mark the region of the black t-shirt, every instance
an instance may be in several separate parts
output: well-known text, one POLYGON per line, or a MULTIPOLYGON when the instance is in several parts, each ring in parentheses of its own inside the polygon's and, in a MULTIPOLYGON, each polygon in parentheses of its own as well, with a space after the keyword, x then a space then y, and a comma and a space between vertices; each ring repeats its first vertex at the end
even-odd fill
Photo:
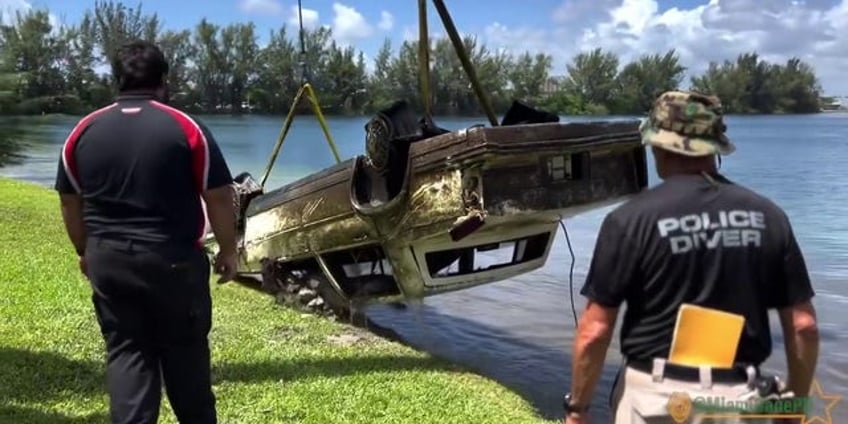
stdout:
POLYGON ((200 245, 206 226, 205 206, 201 197, 202 192, 232 183, 232 177, 218 145, 209 130, 196 119, 179 110, 156 101, 149 95, 126 95, 118 98, 116 102, 81 119, 68 136, 61 153, 55 186, 57 192, 81 194, 84 200, 84 219, 88 235, 150 243, 168 243, 171 247, 192 249, 200 245))
POLYGON ((786 307, 810 299, 814 294, 803 258, 786 214, 770 200, 719 176, 715 186, 702 175, 678 175, 667 179, 659 185, 640 194, 611 212, 603 221, 586 281, 581 293, 599 304, 612 307, 627 303, 621 330, 621 348, 623 356, 632 359, 668 358, 679 305, 689 303, 742 315, 746 320, 736 357, 737 362, 760 364, 771 354, 772 345, 767 309, 786 307))

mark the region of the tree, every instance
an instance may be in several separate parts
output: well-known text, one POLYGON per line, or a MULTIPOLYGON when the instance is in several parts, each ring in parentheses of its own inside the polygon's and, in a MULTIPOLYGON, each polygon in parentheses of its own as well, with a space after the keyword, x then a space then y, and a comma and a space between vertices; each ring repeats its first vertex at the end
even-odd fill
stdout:
POLYGON ((616 55, 598 48, 590 52, 578 54, 573 60, 571 64, 567 65, 568 77, 565 83, 564 90, 569 94, 580 98, 588 103, 588 107, 602 113, 606 113, 608 105, 612 104, 619 90, 616 78, 618 72, 619 60, 616 55))
POLYGON ((799 58, 790 58, 787 63, 776 72, 776 84, 778 88, 778 110, 789 113, 814 113, 821 110, 822 90, 814 71, 810 65, 802 62, 799 58))
POLYGON ((16 97, 23 100, 23 104, 16 105, 18 109, 27 110, 35 113, 52 112, 63 100, 55 94, 66 92, 65 77, 60 66, 64 45, 62 38, 52 32, 53 28, 49 21, 48 11, 31 9, 25 13, 17 12, 12 25, 0 25, 0 41, 2 60, 6 71, 16 75, 16 84, 8 88, 15 93, 16 97))
POLYGON ((771 64, 763 60, 754 52, 740 54, 734 62, 726 61, 721 64, 711 63, 706 73, 692 80, 693 89, 720 97, 727 113, 811 113, 820 111, 821 88, 811 67, 796 58, 791 59, 784 65, 771 64))
POLYGON ((373 110, 379 110, 388 107, 393 102, 392 93, 396 91, 397 87, 392 86, 391 76, 392 66, 392 47, 390 38, 386 38, 383 43, 374 60, 374 70, 367 84, 368 85, 365 108, 373 110))
MULTIPOLYGON (((19 152, 22 146, 18 139, 20 132, 18 127, 8 118, 0 117, 0 167, 6 166, 10 164, 17 163, 21 158, 19 152)), ((15 91, 20 83, 21 76, 8 70, 11 66, 4 60, 0 57, 0 113, 8 112, 14 103, 15 95, 15 91)))
POLYGON ((93 11, 87 11, 84 17, 92 21, 91 29, 96 48, 100 51, 98 64, 114 66, 119 47, 132 40, 137 39, 152 42, 157 41, 157 36, 162 29, 157 14, 148 15, 143 13, 141 3, 134 8, 127 7, 122 2, 107 1, 96 1, 93 11))
POLYGON ((553 59, 552 56, 539 53, 533 56, 528 52, 525 52, 510 64, 508 75, 509 82, 511 83, 512 89, 511 97, 518 99, 525 99, 529 101, 541 99, 542 92, 542 88, 549 77, 549 73, 552 68, 553 59))
POLYGON ((662 55, 657 54, 643 55, 637 60, 626 65, 617 76, 618 83, 619 97, 614 103, 613 111, 621 113, 646 113, 651 109, 654 99, 662 93, 679 88, 686 68, 679 63, 679 58, 673 49, 662 55))
MULTIPOLYGON (((215 24, 203 18, 191 28, 163 30, 158 16, 114 0, 97 0, 78 22, 53 29, 46 9, 19 13, 0 29, 0 114, 83 113, 110 103, 116 90, 110 74, 97 73, 112 64, 120 45, 134 39, 154 41, 161 47, 170 64, 169 82, 172 104, 196 113, 287 113, 294 96, 304 81, 310 81, 326 114, 372 113, 402 99, 422 111, 417 41, 406 41, 394 48, 387 38, 373 60, 373 72, 368 74, 364 54, 352 46, 338 44, 327 27, 304 31, 302 48, 299 33, 284 26, 271 31, 267 45, 259 47, 255 25, 248 23, 215 24)), ((565 68, 561 84, 551 84, 553 57, 541 53, 493 51, 474 36, 461 39, 480 83, 495 111, 503 112, 516 99, 562 114, 645 114, 659 93, 680 88, 685 70, 675 51, 645 54, 631 63, 624 63, 613 53, 598 49, 577 54, 565 68)), ((729 113, 806 113, 819 111, 822 92, 813 68, 795 57, 784 64, 768 63, 753 51, 719 63, 711 63, 706 72, 691 79, 691 88, 719 96, 729 113)), ((449 38, 430 40, 429 99, 434 114, 480 115, 484 112, 449 38)), ((308 103, 301 103, 296 112, 311 113, 308 103)))
POLYGON ((196 46, 191 43, 191 32, 187 30, 176 31, 170 30, 158 36, 158 43, 169 64, 168 82, 170 87, 175 87, 176 91, 172 90, 171 101, 175 106, 183 108, 189 107, 198 101, 191 89, 191 60, 197 56, 196 46))

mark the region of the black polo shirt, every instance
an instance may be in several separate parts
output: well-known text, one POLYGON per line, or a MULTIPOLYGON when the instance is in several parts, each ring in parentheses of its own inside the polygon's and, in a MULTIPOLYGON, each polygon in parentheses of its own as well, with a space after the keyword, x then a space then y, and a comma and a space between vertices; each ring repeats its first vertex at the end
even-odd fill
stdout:
POLYGON ((64 144, 59 162, 55 188, 59 193, 80 193, 84 200, 84 219, 88 235, 149 243, 167 243, 172 247, 194 248, 200 244, 207 222, 201 192, 232 183, 232 177, 218 145, 209 130, 200 121, 177 109, 156 101, 151 95, 119 96, 114 103, 82 118, 71 131, 64 144))
POLYGON ((738 362, 760 364, 771 354, 772 345, 767 309, 786 307, 810 299, 814 294, 803 257, 786 214, 768 199, 718 176, 719 182, 715 186, 702 175, 680 175, 669 178, 657 186, 640 194, 611 212, 602 223, 593 257, 582 294, 600 304, 612 307, 627 304, 620 335, 622 355, 632 359, 649 359, 655 357, 668 357, 679 306, 684 302, 743 315, 746 321, 736 358, 738 362))

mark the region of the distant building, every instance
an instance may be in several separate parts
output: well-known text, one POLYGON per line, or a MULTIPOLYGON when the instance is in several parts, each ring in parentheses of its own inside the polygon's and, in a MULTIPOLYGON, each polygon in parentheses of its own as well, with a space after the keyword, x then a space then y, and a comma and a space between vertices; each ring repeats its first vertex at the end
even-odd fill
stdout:
POLYGON ((566 77, 564 76, 553 76, 549 77, 542 87, 541 92, 545 96, 553 94, 557 92, 562 88, 562 84, 566 77))

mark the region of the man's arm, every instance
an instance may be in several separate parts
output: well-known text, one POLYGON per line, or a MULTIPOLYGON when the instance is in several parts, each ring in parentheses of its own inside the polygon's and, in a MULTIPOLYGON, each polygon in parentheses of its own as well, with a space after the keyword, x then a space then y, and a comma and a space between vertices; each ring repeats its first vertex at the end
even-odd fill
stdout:
POLYGON ((207 206, 207 213, 210 223, 221 253, 225 255, 233 255, 237 252, 236 237, 236 230, 235 213, 233 201, 233 192, 231 186, 227 185, 205 191, 202 195, 207 206))
POLYGON ((571 389, 572 403, 580 407, 589 405, 602 371, 607 351, 612 338, 620 306, 623 302, 633 280, 636 267, 634 248, 621 227, 612 216, 608 215, 600 228, 589 271, 581 294, 588 298, 587 306, 580 318, 573 348, 571 389))
POLYGON ((66 142, 60 154, 54 188, 59 193, 61 214, 67 234, 78 256, 83 257, 86 243, 86 232, 83 217, 83 202, 78 175, 75 175, 75 166, 71 166, 75 148, 75 139, 71 142, 66 142))
POLYGON ((195 119, 205 138, 209 164, 205 184, 201 184, 201 195, 206 205, 207 215, 221 253, 225 255, 235 255, 237 251, 236 240, 236 227, 232 185, 233 180, 231 173, 218 144, 211 132, 203 123, 195 119))
POLYGON ((805 301, 800 304, 780 309, 779 315, 783 333, 788 370, 787 389, 792 391, 797 396, 807 396, 813 380, 819 352, 819 337, 815 310, 811 302, 805 301))
POLYGON ((573 348, 571 389, 572 401, 575 405, 584 406, 589 405, 597 383, 600 378, 606 356, 613 334, 618 314, 619 307, 608 307, 590 300, 580 318, 573 348))
POLYGON ((78 255, 83 257, 86 243, 86 232, 83 219, 83 201, 81 196, 77 194, 60 194, 60 203, 61 211, 67 235, 72 243, 78 255))
POLYGON ((769 306, 778 310, 783 334, 788 370, 787 388, 793 391, 796 396, 808 396, 817 363, 819 347, 819 336, 815 310, 811 302, 814 292, 802 253, 787 218, 787 242, 781 266, 782 272, 774 290, 769 291, 769 306))

